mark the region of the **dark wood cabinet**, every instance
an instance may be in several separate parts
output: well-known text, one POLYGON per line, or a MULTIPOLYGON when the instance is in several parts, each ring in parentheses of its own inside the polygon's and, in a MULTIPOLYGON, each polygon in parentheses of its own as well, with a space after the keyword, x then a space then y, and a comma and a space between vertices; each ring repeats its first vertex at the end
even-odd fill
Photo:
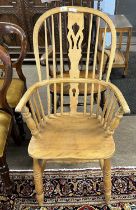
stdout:
MULTIPOLYGON (((33 58, 33 28, 39 16, 49 9, 55 7, 59 6, 76 5, 80 5, 84 6, 93 7, 93 0, 56 0, 50 3, 42 3, 41 0, 1 0, 0 3, 0 21, 3 22, 11 22, 16 24, 22 27, 26 34, 28 43, 28 49, 27 58, 33 58)), ((19 40, 14 36, 6 37, 1 37, 1 34, 0 36, 0 41, 6 43, 8 47, 9 45, 10 53, 13 55, 17 54, 19 50, 18 51, 19 45, 19 40)), ((42 51, 42 46, 44 46, 44 37, 41 33, 41 37, 39 41, 41 46, 41 53, 42 51)), ((99 0, 97 1, 100 2, 99 0)))

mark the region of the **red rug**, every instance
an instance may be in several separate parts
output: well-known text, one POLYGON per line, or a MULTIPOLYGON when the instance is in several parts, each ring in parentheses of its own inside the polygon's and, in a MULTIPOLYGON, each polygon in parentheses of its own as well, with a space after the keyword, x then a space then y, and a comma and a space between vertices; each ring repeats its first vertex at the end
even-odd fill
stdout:
MULTIPOLYGON (((136 169, 130 169, 122 168, 120 169, 112 169, 112 197, 110 206, 106 206, 104 202, 102 173, 98 169, 75 170, 45 171, 44 176, 44 184, 45 200, 44 205, 41 210, 47 209, 48 210, 106 210, 110 209, 117 210, 136 210, 136 169)), ((3 185, 0 181, 0 210, 39 210, 39 208, 35 198, 35 193, 32 172, 28 171, 15 171, 10 173, 12 179, 14 183, 15 187, 11 196, 3 194, 3 185)))

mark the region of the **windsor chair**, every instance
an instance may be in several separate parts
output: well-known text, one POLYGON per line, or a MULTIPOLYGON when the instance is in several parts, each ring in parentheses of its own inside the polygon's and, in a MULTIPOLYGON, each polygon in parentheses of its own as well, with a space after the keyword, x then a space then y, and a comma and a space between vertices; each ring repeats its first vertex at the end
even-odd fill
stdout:
POLYGON ((4 187, 4 188, 8 193, 11 192, 12 186, 9 175, 9 171, 8 166, 6 160, 6 151, 7 143, 8 139, 11 134, 11 131, 13 127, 13 121, 12 110, 9 106, 6 99, 7 91, 11 83, 12 79, 12 69, 11 64, 10 57, 8 53, 5 49, 4 47, 0 46, 0 58, 2 63, 3 63, 5 71, 4 82, 0 89, 0 101, 1 105, 0 112, 0 174, 3 182, 5 186, 4 187))
MULTIPOLYGON (((7 99, 8 103, 13 110, 14 115, 16 124, 16 133, 18 130, 20 134, 21 135, 19 136, 24 138, 25 134, 24 130, 22 116, 21 117, 20 113, 15 113, 15 108, 19 101, 22 96, 26 90, 26 79, 22 71, 22 64, 26 54, 27 43, 26 36, 22 28, 15 24, 6 22, 0 22, 0 37, 2 41, 1 45, 2 44, 8 51, 10 47, 9 45, 8 47, 8 40, 16 36, 16 37, 20 43, 20 53, 18 58, 14 61, 12 61, 12 68, 16 70, 17 76, 13 76, 13 78, 7 93, 7 99)), ((4 81, 3 77, 1 77, 0 80, 0 86, 2 85, 4 81)), ((4 70, 4 66, 1 62, 0 65, 0 69, 4 70)), ((21 142, 21 138, 20 141, 20 143, 18 138, 18 140, 17 144, 20 144, 21 142)))
POLYGON ((16 108, 16 112, 22 112, 24 119, 32 133, 32 137, 29 144, 28 151, 29 155, 33 158, 33 163, 34 179, 38 202, 41 207, 44 201, 43 183, 42 178, 46 162, 52 160, 59 161, 80 162, 99 161, 103 172, 104 180, 104 186, 105 200, 108 205, 111 195, 111 169, 110 160, 115 150, 115 146, 113 138, 113 133, 124 113, 129 113, 129 108, 123 96, 117 87, 116 87, 108 81, 114 58, 116 42, 116 34, 114 26, 112 22, 106 15, 99 11, 90 8, 72 7, 65 7, 55 8, 44 13, 38 20, 34 29, 34 49, 37 68, 40 81, 31 86, 20 101, 16 108), (98 40, 99 36, 98 30, 101 19, 105 22, 105 36, 107 27, 111 28, 112 41, 108 66, 106 77, 106 81, 102 81, 102 68, 105 44, 103 40, 99 76, 97 80, 95 76, 98 40), (67 36, 69 44, 68 57, 69 55, 70 64, 69 77, 64 77, 63 72, 63 49, 61 23, 62 17, 66 12, 68 16, 68 34, 67 36), (90 27, 88 39, 88 49, 85 74, 85 77, 80 77, 79 64, 82 54, 82 49, 81 47, 83 39, 84 21, 84 15, 90 15, 90 27), (39 30, 43 23, 45 27, 45 41, 46 63, 46 79, 42 81, 42 74, 38 46, 38 36, 39 30), (95 49, 93 66, 92 79, 88 78, 89 57, 92 22, 93 16, 95 16, 97 21, 97 29, 95 49), (54 30, 54 16, 58 14, 59 18, 60 36, 60 77, 57 77, 54 30), (47 19, 51 18, 52 25, 53 67, 53 77, 49 78, 48 40, 48 34, 46 29, 47 19), (65 85, 69 86, 68 92, 69 96, 70 110, 64 110, 64 89, 65 85), (83 106, 83 110, 78 110, 79 90, 80 85, 84 88, 83 95, 84 101, 83 106), (106 89, 105 102, 103 109, 100 108, 101 90, 106 89), (54 113, 51 113, 51 101, 50 88, 54 87, 54 113), (60 98, 61 100, 60 109, 57 109, 57 86, 60 86, 60 98), (87 95, 88 85, 90 88, 89 102, 90 101, 89 109, 87 109, 87 95), (96 103, 94 100, 94 95, 96 87, 98 91, 96 103), (75 34, 72 27, 76 24, 79 27, 75 34), (25 105, 29 102, 31 110, 25 105))

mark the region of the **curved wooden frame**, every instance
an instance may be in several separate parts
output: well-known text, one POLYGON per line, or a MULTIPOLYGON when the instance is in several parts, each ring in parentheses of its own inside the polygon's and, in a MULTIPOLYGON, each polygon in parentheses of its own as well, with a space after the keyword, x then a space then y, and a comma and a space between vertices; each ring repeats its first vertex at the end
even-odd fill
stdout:
MULTIPOLYGON (((21 47, 20 54, 17 60, 18 61, 12 62, 12 67, 15 68, 16 68, 17 73, 20 79, 24 81, 25 83, 26 81, 26 79, 22 71, 22 64, 24 59, 26 55, 27 45, 27 41, 25 33, 21 27, 15 24, 11 23, 4 22, 0 22, 0 32, 2 35, 7 34, 5 35, 10 34, 16 34, 19 38, 21 42, 21 47)), ((3 65, 0 64, 0 68, 3 69, 3 65)), ((5 45, 4 47, 6 47, 5 45)))
POLYGON ((60 83, 69 83, 67 82, 74 83, 90 83, 99 84, 105 86, 107 88, 109 87, 115 94, 119 102, 122 107, 124 114, 129 114, 130 112, 129 106, 128 105, 124 97, 119 89, 113 84, 109 82, 102 81, 95 79, 73 79, 67 78, 63 79, 59 78, 61 79, 56 79, 44 80, 40 82, 37 82, 30 87, 23 96, 20 101, 15 110, 17 112, 22 112, 24 107, 28 102, 31 96, 35 91, 41 87, 51 85, 49 84, 60 83))
MULTIPOLYGON (((91 78, 99 78, 99 80, 104 80, 108 81, 110 76, 111 71, 115 53, 116 43, 116 33, 115 28, 112 22, 109 17, 105 14, 99 11, 92 8, 68 6, 68 7, 55 8, 48 11, 41 16, 36 23, 34 28, 33 39, 33 43, 36 62, 39 81, 42 81, 41 68, 40 64, 42 59, 39 56, 39 48, 38 44, 40 28, 44 25, 45 31, 45 52, 43 56, 45 57, 46 67, 46 78, 49 79, 49 77, 55 78, 58 77, 64 77, 76 75, 76 77, 91 78), (67 29, 68 31, 66 41, 67 39, 68 51, 68 71, 65 70, 64 58, 63 51, 63 41, 62 37, 64 36, 63 32, 62 23, 63 19, 67 19, 67 29), (86 57, 85 68, 83 71, 81 60, 84 59, 83 56, 84 50, 82 41, 84 37, 83 29, 84 30, 88 30, 88 39, 86 36, 86 57), (110 51, 109 55, 107 55, 105 46, 106 34, 110 29, 112 39, 110 51), (100 24, 102 20, 105 25, 103 36, 104 35, 102 43, 100 43, 100 24), (59 30, 59 39, 56 40, 55 35, 56 31, 55 30, 55 21, 57 21, 59 30), (56 57, 56 44, 59 45, 60 52, 59 64, 56 57), (80 64, 82 71, 78 71, 70 75, 71 69, 78 69, 80 64), (49 34, 47 26, 50 22, 51 45, 49 45, 49 34), (88 20, 88 24, 87 29, 85 29, 85 21, 86 17, 88 20), (75 24, 79 28, 77 34, 75 34, 76 30, 75 24), (94 38, 94 20, 95 22, 95 41, 94 38), (50 66, 50 59, 52 60, 52 64, 50 66), (72 46, 74 43, 74 47, 72 46)), ((62 91, 66 97, 67 93, 68 86, 63 89, 61 86, 60 90, 58 86, 54 85, 54 87, 50 87, 52 110, 52 114, 55 110, 56 113, 56 108, 55 104, 57 103, 57 110, 60 105, 62 91)), ((84 91, 80 85, 78 95, 82 96, 85 91, 88 97, 91 94, 95 99, 100 90, 90 92, 90 87, 87 89, 87 85, 84 91)), ((101 93, 101 107, 103 107, 104 101, 104 89, 101 93)), ((79 106, 83 103, 78 103, 79 106)))
MULTIPOLYGON (((6 96, 7 92, 8 89, 12 80, 12 69, 10 57, 8 53, 4 47, 2 46, 0 46, 0 58, 3 63, 5 70, 5 77, 3 85, 0 89, 0 94, 1 108, 4 112, 8 112, 11 116, 11 118, 13 114, 12 110, 9 106, 7 102, 6 96)), ((12 118, 11 120, 11 122, 8 134, 6 141, 6 144, 3 152, 3 156, 1 157, 0 158, 0 171, 2 179, 5 185, 5 188, 6 192, 11 193, 12 188, 12 184, 10 180, 9 173, 8 164, 7 166, 6 157, 6 152, 7 142, 9 137, 11 133, 12 123, 13 125, 13 120, 12 118)))
POLYGON ((110 18, 105 14, 100 11, 96 10, 92 8, 82 7, 71 6, 67 6, 67 7, 54 8, 46 12, 42 15, 40 17, 36 23, 34 27, 33 36, 33 40, 34 52, 36 61, 37 69, 38 73, 39 81, 42 81, 41 71, 40 62, 39 52, 38 43, 38 34, 41 27, 43 23, 49 16, 59 13, 69 12, 78 13, 89 13, 98 16, 104 20, 107 23, 111 30, 112 41, 111 46, 111 51, 110 56, 107 73, 106 81, 110 80, 109 79, 112 67, 113 60, 114 60, 116 44, 116 32, 115 27, 110 18))

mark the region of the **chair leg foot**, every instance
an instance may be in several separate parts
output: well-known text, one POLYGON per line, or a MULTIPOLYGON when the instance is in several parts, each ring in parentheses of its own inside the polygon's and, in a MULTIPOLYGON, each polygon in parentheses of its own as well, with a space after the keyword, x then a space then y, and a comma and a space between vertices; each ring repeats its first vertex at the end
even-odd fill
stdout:
POLYGON ((104 161, 103 173, 104 179, 104 187, 105 201, 107 205, 109 204, 111 197, 111 166, 110 159, 107 159, 105 160, 104 161))
POLYGON ((36 196, 39 206, 42 206, 44 202, 44 197, 43 186, 42 173, 43 175, 42 171, 42 167, 37 159, 33 159, 33 164, 34 180, 35 184, 36 196))
POLYGON ((44 200, 44 193, 40 194, 42 195, 38 195, 37 193, 36 198, 38 202, 39 206, 43 206, 44 200))

